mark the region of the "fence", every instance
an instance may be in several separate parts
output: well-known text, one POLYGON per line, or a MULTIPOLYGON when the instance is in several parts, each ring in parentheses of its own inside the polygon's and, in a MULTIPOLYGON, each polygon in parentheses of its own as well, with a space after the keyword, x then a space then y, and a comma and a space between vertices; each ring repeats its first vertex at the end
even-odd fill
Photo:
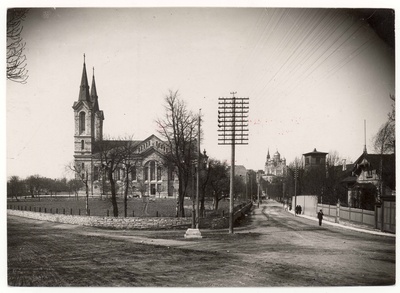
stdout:
MULTIPOLYGON (((301 196, 297 196, 296 200, 296 204, 302 206, 302 214, 313 217, 316 217, 318 211, 322 208, 325 218, 328 220, 335 221, 336 223, 345 222, 351 222, 388 232, 395 233, 395 198, 393 197, 382 198, 382 202, 381 206, 377 206, 375 211, 339 206, 341 205, 332 205, 317 203, 317 197, 310 195, 303 195, 301 196)), ((292 202, 294 205, 294 196, 292 202)))
MULTIPOLYGON (((161 217, 157 212, 155 218, 154 216, 124 217, 111 217, 107 211, 107 216, 91 216, 82 214, 87 212, 83 209, 81 216, 81 210, 76 214, 72 210, 53 208, 32 207, 25 205, 7 205, 8 210, 6 214, 25 217, 40 220, 70 224, 108 228, 119 229, 181 229, 190 227, 192 222, 191 217, 178 218, 176 217, 161 217)), ((211 228, 218 229, 227 227, 229 224, 228 219, 225 214, 222 210, 222 218, 218 213, 213 217, 200 219, 201 228, 211 228)), ((234 219, 237 220, 251 209, 252 203, 244 203, 234 207, 234 219)), ((226 213, 227 217, 230 214, 226 213)))
POLYGON ((352 222, 355 223, 388 232, 395 233, 395 202, 386 202, 384 201, 381 207, 377 207, 376 211, 367 210, 340 206, 336 205, 317 204, 317 210, 322 209, 325 216, 333 218, 336 223, 340 223, 342 221, 352 222))
POLYGON ((322 209, 325 216, 334 218, 338 224, 341 220, 345 221, 354 222, 360 224, 369 226, 373 228, 375 227, 375 211, 346 207, 335 205, 317 204, 317 210, 322 209))
MULTIPOLYGON (((85 210, 87 209, 75 208, 60 208, 44 206, 36 206, 28 205, 20 204, 22 205, 14 204, 8 204, 7 207, 8 210, 13 210, 35 212, 42 213, 66 215, 72 215, 81 216, 85 215, 90 216, 113 217, 113 210, 108 209, 100 210, 100 212, 98 208, 94 208, 94 213, 91 209, 85 210)), ((135 212, 134 210, 128 210, 127 217, 167 217, 172 215, 166 215, 156 210, 149 213, 146 211, 135 212)), ((192 211, 188 209, 189 210, 185 210, 185 217, 190 218, 192 217, 192 211)), ((122 217, 123 210, 118 212, 122 217)))
POLYGON ((396 213, 396 207, 395 198, 393 197, 382 197, 382 204, 376 208, 377 217, 376 218, 376 228, 381 229, 379 230, 395 233, 396 224, 395 226, 396 221, 395 217, 396 213))

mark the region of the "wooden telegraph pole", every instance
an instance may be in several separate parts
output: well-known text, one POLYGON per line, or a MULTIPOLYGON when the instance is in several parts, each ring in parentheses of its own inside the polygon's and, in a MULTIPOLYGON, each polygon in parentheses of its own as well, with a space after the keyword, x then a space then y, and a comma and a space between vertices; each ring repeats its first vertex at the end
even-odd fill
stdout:
POLYGON ((234 189, 235 161, 235 145, 248 145, 248 120, 249 98, 239 98, 235 97, 236 92, 231 92, 232 97, 228 98, 219 98, 218 115, 218 145, 231 145, 231 158, 230 181, 230 198, 229 221, 229 233, 233 235, 233 231, 234 189))

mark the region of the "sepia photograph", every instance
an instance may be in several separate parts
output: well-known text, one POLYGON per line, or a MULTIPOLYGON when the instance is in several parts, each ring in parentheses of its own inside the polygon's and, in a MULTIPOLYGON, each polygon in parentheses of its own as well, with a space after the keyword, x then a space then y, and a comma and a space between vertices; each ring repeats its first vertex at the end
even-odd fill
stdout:
POLYGON ((3 6, 7 71, 4 86, 4 185, 3 278, 5 290, 45 290, 51 288, 209 288, 214 290, 228 288, 322 290, 382 289, 391 292, 396 289, 396 225, 395 92, 396 82, 395 43, 396 5, 394 1, 381 1, 372 5, 333 0, 318 6, 314 1, 238 1, 233 4, 222 1, 152 1, 71 3, 51 1, 7 1, 3 6))

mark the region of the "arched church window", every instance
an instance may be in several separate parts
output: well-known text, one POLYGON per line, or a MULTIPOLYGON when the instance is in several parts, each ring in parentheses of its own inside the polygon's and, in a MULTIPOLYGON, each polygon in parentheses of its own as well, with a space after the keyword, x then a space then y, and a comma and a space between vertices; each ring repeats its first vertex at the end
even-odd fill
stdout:
POLYGON ((79 129, 80 133, 83 133, 85 130, 85 119, 86 121, 85 116, 86 116, 85 112, 80 112, 79 117, 79 129))

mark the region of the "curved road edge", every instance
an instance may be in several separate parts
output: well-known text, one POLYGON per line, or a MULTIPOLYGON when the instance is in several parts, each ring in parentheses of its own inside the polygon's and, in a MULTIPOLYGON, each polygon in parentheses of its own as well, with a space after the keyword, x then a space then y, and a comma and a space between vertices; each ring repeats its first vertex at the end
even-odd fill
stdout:
MULTIPOLYGON (((396 235, 391 233, 384 232, 373 230, 365 229, 358 227, 351 226, 335 223, 325 219, 323 223, 329 225, 341 228, 355 231, 365 233, 376 235, 391 237, 396 237, 396 235)), ((294 211, 288 211, 286 212, 296 217, 300 217, 314 221, 318 221, 318 219, 310 216, 304 215, 296 215, 295 216, 294 211)), ((259 208, 261 209, 261 213, 267 217, 268 218, 269 217, 265 212, 266 204, 262 204, 259 208)), ((278 202, 275 203, 279 204, 278 202)))

